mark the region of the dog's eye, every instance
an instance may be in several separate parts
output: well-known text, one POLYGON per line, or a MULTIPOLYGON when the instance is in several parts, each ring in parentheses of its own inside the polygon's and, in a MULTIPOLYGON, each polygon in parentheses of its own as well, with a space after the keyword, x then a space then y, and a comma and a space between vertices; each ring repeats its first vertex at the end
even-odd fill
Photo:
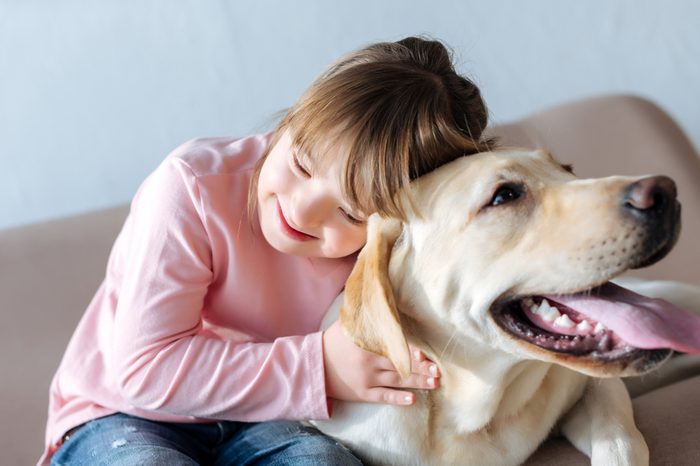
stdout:
POLYGON ((522 192, 521 188, 517 186, 513 185, 503 185, 497 189, 492 198, 489 204, 491 206, 495 206, 510 202, 517 199, 521 196, 522 192))

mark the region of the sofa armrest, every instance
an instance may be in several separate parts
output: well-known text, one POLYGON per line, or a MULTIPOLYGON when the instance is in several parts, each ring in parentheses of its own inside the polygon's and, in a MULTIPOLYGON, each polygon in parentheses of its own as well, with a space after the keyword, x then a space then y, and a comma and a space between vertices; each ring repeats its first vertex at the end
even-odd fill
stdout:
POLYGON ((0 362, 0 411, 5 422, 0 423, 0 447, 4 464, 34 464, 41 454, 46 420, 49 384, 72 333, 92 296, 103 279, 108 254, 127 213, 127 207, 115 208, 74 217, 0 231, 0 340, 2 344, 0 362))

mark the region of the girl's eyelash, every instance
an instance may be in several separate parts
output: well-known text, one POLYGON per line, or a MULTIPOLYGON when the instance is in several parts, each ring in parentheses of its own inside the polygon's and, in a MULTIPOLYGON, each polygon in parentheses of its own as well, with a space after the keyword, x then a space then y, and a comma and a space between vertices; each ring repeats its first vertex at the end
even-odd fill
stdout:
POLYGON ((341 208, 342 209, 340 209, 344 217, 351 223, 355 225, 361 225, 365 223, 364 221, 356 218, 341 208))
POLYGON ((298 171, 302 173, 304 176, 309 177, 311 176, 310 172, 303 167, 300 163, 298 159, 296 154, 293 154, 293 161, 294 165, 298 171))

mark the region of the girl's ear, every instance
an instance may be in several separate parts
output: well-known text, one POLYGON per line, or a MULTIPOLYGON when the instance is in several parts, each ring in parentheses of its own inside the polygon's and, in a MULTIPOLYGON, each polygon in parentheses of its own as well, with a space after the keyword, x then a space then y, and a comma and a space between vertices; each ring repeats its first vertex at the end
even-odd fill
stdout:
POLYGON ((392 249, 402 230, 402 221, 384 218, 374 213, 368 220, 367 235, 368 240, 358 257, 357 261, 346 283, 343 304, 340 311, 340 320, 344 329, 357 345, 364 349, 389 358, 403 379, 411 374, 410 352, 401 324, 388 274, 388 265, 392 249))

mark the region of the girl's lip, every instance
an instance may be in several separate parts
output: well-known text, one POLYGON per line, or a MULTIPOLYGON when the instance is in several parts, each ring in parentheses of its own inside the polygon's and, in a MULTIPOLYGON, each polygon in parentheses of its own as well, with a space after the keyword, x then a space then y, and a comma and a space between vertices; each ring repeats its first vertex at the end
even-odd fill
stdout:
POLYGON ((277 210, 281 226, 284 233, 291 238, 298 241, 310 241, 318 238, 314 237, 316 236, 309 235, 300 231, 295 229, 289 225, 284 215, 278 200, 277 205, 277 210))

